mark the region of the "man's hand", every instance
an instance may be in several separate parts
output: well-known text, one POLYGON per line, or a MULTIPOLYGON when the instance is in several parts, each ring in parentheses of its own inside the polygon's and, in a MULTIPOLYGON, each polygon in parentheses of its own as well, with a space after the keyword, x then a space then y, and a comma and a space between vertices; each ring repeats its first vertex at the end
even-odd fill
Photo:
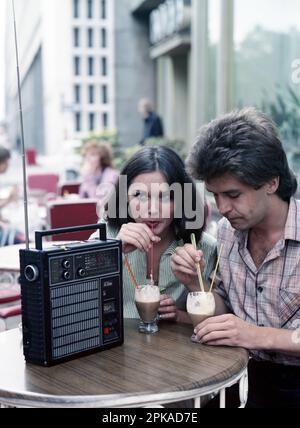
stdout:
POLYGON ((203 257, 203 253, 194 249, 194 247, 190 244, 186 244, 182 247, 177 247, 174 253, 171 258, 171 268, 178 281, 183 284, 192 291, 199 288, 196 266, 196 263, 200 262, 201 270, 203 271, 205 264, 203 257))
POLYGON ((195 327, 196 340, 203 344, 214 346, 227 346, 242 347, 248 349, 259 349, 257 341, 260 328, 250 324, 231 314, 221 315, 222 316, 212 317, 207 319, 195 327))

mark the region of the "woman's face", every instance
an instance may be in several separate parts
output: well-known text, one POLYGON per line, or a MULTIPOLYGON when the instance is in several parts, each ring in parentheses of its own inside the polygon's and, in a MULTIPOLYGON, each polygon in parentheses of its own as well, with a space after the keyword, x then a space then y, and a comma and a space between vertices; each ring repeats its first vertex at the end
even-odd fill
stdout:
POLYGON ((101 154, 99 150, 96 148, 92 148, 88 150, 85 156, 85 161, 88 162, 91 167, 95 168, 95 169, 100 167, 101 154))
POLYGON ((168 230, 174 219, 174 202, 170 197, 169 185, 165 177, 161 172, 157 171, 156 172, 146 173, 137 176, 132 182, 128 189, 129 207, 129 215, 138 223, 145 223, 151 228, 156 235, 160 235, 168 230))
POLYGON ((0 174, 5 173, 7 171, 9 164, 9 160, 6 160, 0 163, 0 174))

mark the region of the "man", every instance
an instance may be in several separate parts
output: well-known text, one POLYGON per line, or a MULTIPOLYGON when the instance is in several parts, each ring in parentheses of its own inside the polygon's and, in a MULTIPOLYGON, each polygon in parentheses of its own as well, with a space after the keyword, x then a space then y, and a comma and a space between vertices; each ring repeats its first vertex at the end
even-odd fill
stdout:
POLYGON ((141 99, 138 106, 138 110, 142 117, 144 121, 143 137, 141 141, 140 140, 140 145, 144 145, 146 140, 152 137, 163 137, 164 133, 162 121, 158 115, 154 111, 153 106, 150 100, 146 99, 141 99))
MULTIPOLYGON (((216 316, 208 319, 196 327, 197 339, 202 343, 213 346, 222 345, 249 348, 252 359, 249 364, 249 407, 300 407, 300 202, 294 198, 298 183, 289 168, 286 156, 274 125, 264 114, 250 108, 229 114, 202 128, 198 139, 189 156, 188 166, 193 176, 204 181, 208 191, 214 195, 218 209, 223 216, 218 228, 218 241, 223 247, 215 290, 216 316)), ((172 268, 177 277, 192 291, 198 286, 195 277, 195 263, 201 259, 201 253, 194 251, 192 246, 188 245, 177 250, 172 259, 172 268)))

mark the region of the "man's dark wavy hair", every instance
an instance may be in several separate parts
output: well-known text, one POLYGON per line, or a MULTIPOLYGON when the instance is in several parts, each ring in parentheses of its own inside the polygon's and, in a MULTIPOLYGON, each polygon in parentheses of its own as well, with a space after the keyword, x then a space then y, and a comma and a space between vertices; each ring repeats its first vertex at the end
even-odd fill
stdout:
POLYGON ((264 114, 254 108, 246 108, 225 115, 202 127, 196 142, 191 151, 187 163, 188 170, 193 177, 207 182, 228 173, 234 176, 241 181, 257 190, 273 178, 279 177, 279 186, 276 194, 284 201, 289 202, 290 198, 297 192, 297 179, 289 167, 285 151, 278 136, 275 124, 264 114))

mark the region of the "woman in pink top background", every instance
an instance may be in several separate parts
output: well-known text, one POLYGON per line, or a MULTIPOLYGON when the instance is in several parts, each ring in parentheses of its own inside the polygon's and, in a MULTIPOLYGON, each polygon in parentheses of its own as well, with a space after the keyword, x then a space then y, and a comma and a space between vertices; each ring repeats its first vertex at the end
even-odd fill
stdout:
POLYGON ((81 170, 82 182, 79 193, 81 198, 95 198, 100 202, 105 199, 106 201, 107 194, 107 190, 118 181, 119 172, 113 168, 113 157, 111 148, 107 144, 93 140, 84 145, 82 151, 83 161, 83 165, 81 170))

